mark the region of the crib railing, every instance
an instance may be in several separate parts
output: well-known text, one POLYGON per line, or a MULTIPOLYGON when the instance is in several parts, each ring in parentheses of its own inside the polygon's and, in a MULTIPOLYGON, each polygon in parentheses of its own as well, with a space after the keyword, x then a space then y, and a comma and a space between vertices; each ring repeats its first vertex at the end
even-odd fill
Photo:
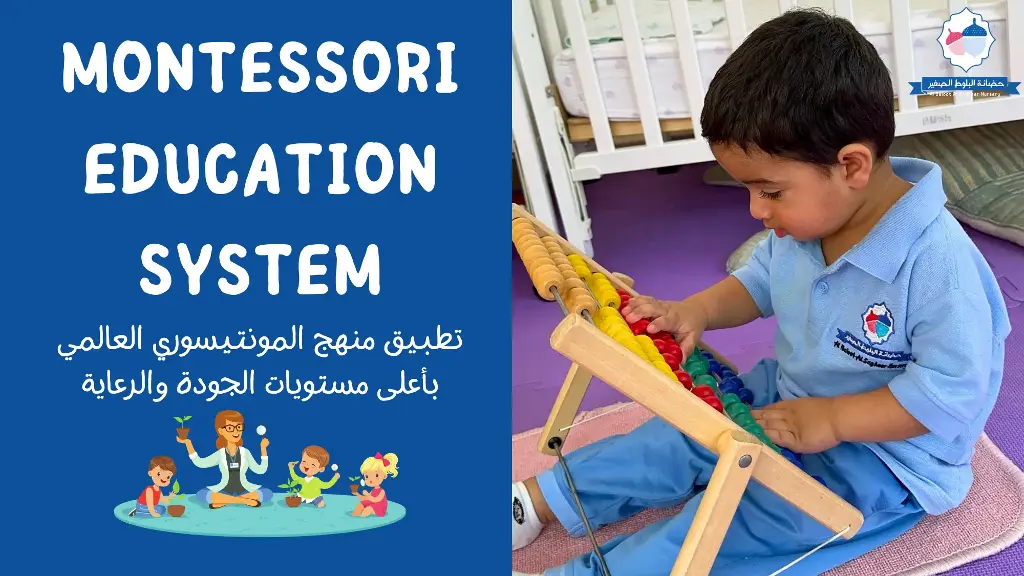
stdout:
MULTIPOLYGON (((671 122, 659 117, 634 0, 534 0, 534 8, 545 54, 542 65, 549 74, 547 90, 555 90, 550 81, 550 66, 554 57, 563 50, 563 38, 569 37, 587 118, 570 118, 572 125, 586 124, 586 138, 593 149, 588 151, 570 150, 573 180, 589 180, 610 173, 713 160, 710 150, 702 139, 699 122, 704 99, 704 85, 688 0, 668 0, 681 75, 689 105, 689 120, 671 122), (617 14, 639 120, 623 122, 609 119, 584 15, 600 8, 599 3, 613 8, 617 14), (623 142, 616 135, 632 133, 642 144, 623 142), (674 134, 667 130, 666 125, 674 125, 674 134)), ((952 97, 920 96, 911 94, 910 82, 915 80, 911 0, 890 0, 894 74, 897 80, 897 134, 901 135, 1024 118, 1024 97, 975 98, 970 91, 956 91, 952 97)), ((1009 60, 1008 73, 1011 80, 1024 80, 1024 0, 1005 0, 1007 32, 1001 42, 1009 60)), ((730 45, 734 51, 748 35, 743 0, 720 0, 724 8, 730 45)), ((833 12, 856 23, 855 0, 833 0, 833 12)), ((965 7, 966 0, 948 0, 949 14, 957 13, 965 7)), ((777 0, 780 12, 798 6, 797 0, 777 0)), ((580 140, 567 132, 562 126, 563 134, 570 141, 580 140)))

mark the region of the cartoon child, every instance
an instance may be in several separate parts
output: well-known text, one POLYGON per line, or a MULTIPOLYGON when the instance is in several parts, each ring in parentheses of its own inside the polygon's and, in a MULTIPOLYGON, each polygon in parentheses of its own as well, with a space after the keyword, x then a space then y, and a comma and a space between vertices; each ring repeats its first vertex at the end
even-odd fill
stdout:
POLYGON ((176 471, 176 465, 171 458, 164 456, 156 456, 150 461, 148 474, 154 483, 144 489, 137 501, 135 509, 129 512, 129 516, 150 516, 156 518, 166 511, 165 504, 173 500, 176 495, 173 491, 170 495, 164 496, 161 491, 161 487, 167 487, 176 471))
POLYGON ((301 483, 302 487, 298 494, 304 503, 311 503, 322 509, 325 505, 324 499, 320 490, 331 488, 341 475, 337 472, 330 481, 325 482, 316 477, 316 474, 324 472, 329 461, 329 454, 324 448, 317 446, 308 446, 303 450, 301 462, 292 462, 288 464, 290 473, 293 480, 301 483), (297 463, 305 476, 301 478, 297 475, 294 468, 297 463))
MULTIPOLYGON (((365 484, 373 488, 372 491, 363 490, 361 499, 352 513, 353 516, 366 517, 373 515, 380 517, 385 516, 387 509, 387 501, 385 492, 380 486, 387 476, 397 477, 397 454, 389 453, 383 456, 378 452, 375 456, 367 458, 362 464, 360 470, 364 477, 365 484)), ((360 496, 355 489, 352 494, 360 496)))

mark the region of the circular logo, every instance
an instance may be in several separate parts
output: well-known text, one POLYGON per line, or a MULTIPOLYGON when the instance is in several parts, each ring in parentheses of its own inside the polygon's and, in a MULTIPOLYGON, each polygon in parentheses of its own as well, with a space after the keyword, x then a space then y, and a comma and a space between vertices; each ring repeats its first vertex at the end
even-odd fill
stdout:
POLYGON ((862 317, 863 321, 862 326, 865 336, 872 344, 881 344, 888 340, 892 335, 894 331, 894 317, 883 302, 869 307, 862 317))
POLYGON ((995 39, 992 34, 990 24, 979 14, 965 7, 961 12, 951 15, 949 20, 945 22, 937 39, 943 52, 943 56, 954 66, 958 67, 966 72, 972 68, 979 65, 990 56, 990 52, 995 39))

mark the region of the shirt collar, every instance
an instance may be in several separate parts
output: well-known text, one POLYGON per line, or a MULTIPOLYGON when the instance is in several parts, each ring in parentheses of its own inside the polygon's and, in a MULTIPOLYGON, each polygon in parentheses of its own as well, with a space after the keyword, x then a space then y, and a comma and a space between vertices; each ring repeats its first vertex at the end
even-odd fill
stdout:
POLYGON ((914 185, 883 216, 869 233, 840 259, 885 282, 892 282, 908 257, 911 247, 926 229, 941 213, 948 199, 943 189, 941 168, 935 163, 920 159, 892 157, 890 161, 896 175, 914 185))

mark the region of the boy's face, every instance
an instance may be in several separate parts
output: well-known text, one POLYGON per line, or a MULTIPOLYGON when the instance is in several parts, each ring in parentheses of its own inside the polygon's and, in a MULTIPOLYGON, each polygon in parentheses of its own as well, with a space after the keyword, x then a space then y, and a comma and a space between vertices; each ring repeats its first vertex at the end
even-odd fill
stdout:
POLYGON ((301 471, 308 476, 311 476, 322 472, 325 470, 318 461, 304 452, 299 466, 301 471))
POLYGON ((750 193, 750 214, 781 237, 788 235, 799 241, 813 241, 833 234, 848 222, 862 202, 857 190, 852 188, 849 179, 842 176, 847 168, 832 169, 827 176, 818 167, 802 162, 771 156, 755 150, 746 152, 735 146, 713 145, 712 151, 721 166, 738 182, 746 186, 750 193))
POLYGON ((160 467, 156 467, 149 471, 149 475, 154 483, 155 485, 163 487, 169 486, 173 473, 160 467))

